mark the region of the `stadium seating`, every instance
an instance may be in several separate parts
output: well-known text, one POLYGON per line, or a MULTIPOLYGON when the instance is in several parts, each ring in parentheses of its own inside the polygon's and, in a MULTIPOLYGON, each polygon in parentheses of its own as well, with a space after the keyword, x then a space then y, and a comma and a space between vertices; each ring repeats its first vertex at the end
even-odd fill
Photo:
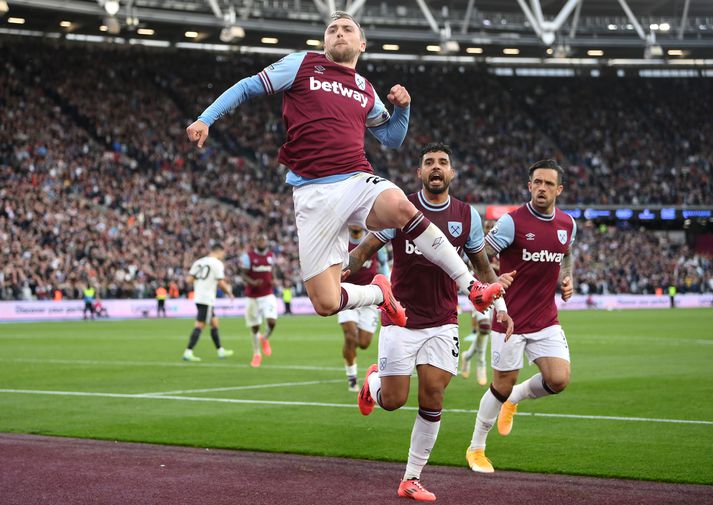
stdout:
MULTIPOLYGON (((237 258, 258 230, 266 230, 277 253, 277 283, 289 279, 301 293, 291 195, 276 155, 284 135, 278 96, 253 101, 213 126, 207 147, 200 152, 185 140, 184 127, 224 90, 240 78, 255 73, 275 59, 250 55, 180 52, 130 47, 67 45, 58 41, 43 43, 0 39, 3 60, 0 75, 0 232, 3 262, 0 266, 0 299, 50 298, 55 288, 76 299, 87 279, 92 279, 102 297, 150 297, 157 285, 174 279, 185 293, 183 278, 192 261, 205 253, 211 240, 221 241, 228 249, 227 265, 237 292, 241 292, 237 258), (62 44, 62 59, 56 57, 57 44, 62 44)), ((711 83, 701 80, 517 79, 492 76, 480 68, 365 62, 360 68, 385 98, 388 87, 397 82, 407 86, 414 100, 409 134, 401 150, 386 150, 367 134, 367 154, 376 170, 410 192, 420 187, 415 172, 419 147, 428 141, 444 141, 453 146, 458 177, 451 188, 454 195, 471 203, 521 203, 528 198, 525 167, 537 158, 556 157, 567 168, 568 180, 562 203, 604 204, 635 203, 713 205, 713 159, 711 123, 704 116, 713 108, 711 83), (604 101, 602 89, 615 90, 604 101)), ((582 227, 577 245, 579 290, 590 292, 650 292, 672 282, 682 291, 713 291, 711 261, 664 237, 641 231, 582 227)))

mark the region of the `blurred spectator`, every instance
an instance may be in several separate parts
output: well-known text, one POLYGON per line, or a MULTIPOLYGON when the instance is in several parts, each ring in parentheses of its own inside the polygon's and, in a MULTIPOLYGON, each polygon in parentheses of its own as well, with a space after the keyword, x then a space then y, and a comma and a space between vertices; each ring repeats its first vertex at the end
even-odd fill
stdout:
MULTIPOLYGON (((290 188, 284 184, 285 168, 277 166, 277 150, 285 137, 277 97, 248 104, 214 126, 205 149, 198 151, 184 139, 184 127, 235 80, 234 68, 241 68, 241 75, 259 71, 275 59, 251 55, 169 51, 134 47, 72 45, 58 41, 34 42, 0 39, 0 113, 0 292, 0 299, 81 299, 83 286, 91 280, 101 298, 152 297, 157 287, 167 281, 171 297, 188 295, 183 280, 193 258, 201 256, 212 241, 219 241, 227 247, 226 269, 238 297, 243 291, 237 260, 257 231, 266 231, 277 258, 276 280, 279 285, 292 286, 294 295, 303 295, 290 188)), ((362 70, 382 94, 396 81, 406 85, 414 99, 409 136, 400 150, 384 150, 367 135, 367 154, 376 170, 411 192, 416 189, 412 175, 421 144, 437 139, 453 146, 458 177, 452 188, 455 195, 470 203, 521 203, 527 199, 525 167, 537 158, 556 157, 566 167, 569 175, 562 203, 616 203, 713 204, 713 122, 708 118, 713 94, 711 79, 520 79, 495 77, 478 67, 366 62, 362 70)), ((582 293, 649 292, 672 281, 681 292, 713 291, 710 259, 694 255, 685 247, 653 233, 583 228, 577 244, 579 288, 582 293)))

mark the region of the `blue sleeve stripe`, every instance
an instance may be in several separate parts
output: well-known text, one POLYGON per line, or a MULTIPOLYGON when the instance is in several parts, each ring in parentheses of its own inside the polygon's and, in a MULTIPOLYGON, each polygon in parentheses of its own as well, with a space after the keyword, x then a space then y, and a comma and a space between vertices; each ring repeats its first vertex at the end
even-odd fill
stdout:
POLYGON ((390 240, 390 239, 379 232, 376 232, 375 231, 374 236, 384 243, 388 243, 390 240))
POLYGON ((485 240, 495 251, 499 253, 501 250, 501 249, 494 240, 491 239, 490 235, 485 236, 485 240))
POLYGON ((261 80, 267 94, 271 95, 275 93, 271 82, 266 72, 264 71, 257 73, 261 80))
POLYGON ((481 243, 480 247, 473 249, 465 248, 465 251, 470 254, 476 254, 481 251, 485 248, 485 242, 481 243))

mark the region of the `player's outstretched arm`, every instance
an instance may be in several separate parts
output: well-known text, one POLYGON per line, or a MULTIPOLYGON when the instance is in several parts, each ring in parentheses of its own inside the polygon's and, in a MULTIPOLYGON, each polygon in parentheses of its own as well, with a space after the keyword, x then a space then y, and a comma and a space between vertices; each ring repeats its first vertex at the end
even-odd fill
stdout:
MULTIPOLYGON (((274 94, 284 92, 291 88, 297 73, 307 52, 298 52, 286 56, 255 75, 244 78, 227 90, 206 109, 197 119, 209 128, 216 120, 252 98, 269 94, 274 94)), ((192 139, 189 131, 189 140, 197 142, 200 148, 204 141, 204 137, 196 139, 194 134, 192 139)))
POLYGON ((199 148, 203 146, 208 136, 209 128, 216 120, 234 109, 251 98, 265 94, 265 90, 258 75, 254 75, 243 79, 227 90, 217 99, 199 116, 198 120, 191 124, 186 130, 189 141, 196 143, 199 148))

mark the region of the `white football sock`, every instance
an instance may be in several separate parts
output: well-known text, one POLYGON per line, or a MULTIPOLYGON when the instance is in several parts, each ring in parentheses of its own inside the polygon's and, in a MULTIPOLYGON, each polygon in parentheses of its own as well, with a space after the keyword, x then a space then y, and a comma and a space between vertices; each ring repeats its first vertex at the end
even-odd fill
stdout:
POLYGON ((465 352, 464 357, 465 361, 470 361, 475 354, 477 350, 477 337, 475 333, 471 333, 467 338, 463 340, 466 340, 472 337, 473 340, 469 349, 465 352))
POLYGON ((476 351, 478 364, 481 366, 484 366, 486 362, 486 356, 488 341, 488 337, 489 333, 479 333, 476 339, 476 351))
POLYGON ((378 373, 372 373, 368 376, 369 390, 370 394, 376 403, 376 404, 380 406, 378 399, 379 392, 381 388, 381 381, 378 373))
POLYGON ((259 338, 259 332, 253 332, 252 334, 253 354, 261 354, 261 346, 259 338))
POLYGON ((357 365, 356 363, 353 365, 345 365, 345 369, 347 377, 356 377, 358 372, 357 371, 357 365))
POLYGON ((445 271, 457 284, 460 290, 464 293, 469 293, 470 286, 476 281, 455 249, 445 236, 441 230, 431 222, 422 234, 412 240, 422 253, 424 257, 445 271))
POLYGON ((515 386, 514 387, 508 401, 514 404, 517 404, 521 401, 528 398, 533 399, 553 394, 545 388, 543 379, 541 374, 538 373, 522 383, 515 386))
POLYGON ((440 426, 440 412, 433 412, 432 414, 436 414, 439 420, 434 422, 424 419, 419 413, 416 417, 411 436, 411 441, 406 470, 404 476, 404 480, 413 479, 420 479, 421 472, 428 460, 436 441, 440 426))
POLYGON ((493 394, 489 388, 482 398, 479 407, 470 449, 485 449, 487 436, 489 432, 492 428, 496 420, 502 404, 493 394))
POLYGON ((346 291, 348 298, 342 309, 351 309, 365 306, 381 304, 384 300, 382 291, 377 285, 358 285, 347 283, 342 283, 340 287, 346 291))

